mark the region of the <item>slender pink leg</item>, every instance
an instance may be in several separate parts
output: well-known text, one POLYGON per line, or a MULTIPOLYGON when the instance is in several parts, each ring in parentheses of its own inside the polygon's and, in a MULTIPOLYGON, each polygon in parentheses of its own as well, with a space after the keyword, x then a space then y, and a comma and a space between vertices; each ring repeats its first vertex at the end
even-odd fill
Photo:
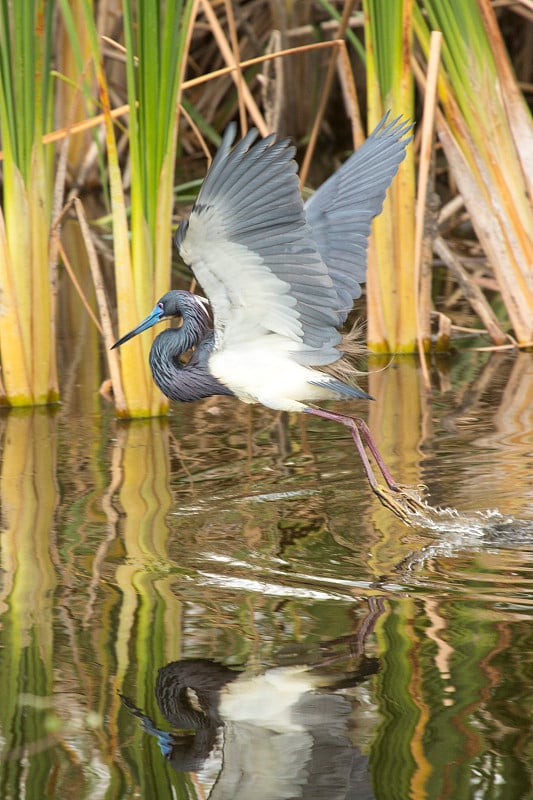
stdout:
POLYGON ((362 462, 369 484, 382 503, 405 522, 409 523, 409 514, 424 511, 424 506, 414 493, 403 489, 394 479, 386 466, 368 427, 362 419, 327 411, 321 408, 307 407, 304 412, 326 419, 338 422, 349 429, 362 462), (386 487, 380 485, 377 481, 365 450, 363 442, 367 445, 379 468, 386 483, 386 487))
POLYGON ((391 474, 383 460, 369 429, 365 421, 360 418, 353 418, 353 421, 356 425, 365 442, 369 448, 388 486, 393 489, 397 489, 398 485, 391 474))
MULTIPOLYGON (((378 485, 364 447, 356 422, 360 421, 349 417, 331 412, 318 408, 311 408, 309 407, 305 409, 306 413, 341 423, 349 429, 360 457, 368 480, 373 490, 376 490, 378 485)), ((374 456, 374 449, 377 453, 377 448, 373 448, 369 445, 370 449, 374 456)), ((380 462, 383 463, 381 458, 376 460, 381 469, 380 462)), ((385 480, 388 479, 384 474, 385 480)))

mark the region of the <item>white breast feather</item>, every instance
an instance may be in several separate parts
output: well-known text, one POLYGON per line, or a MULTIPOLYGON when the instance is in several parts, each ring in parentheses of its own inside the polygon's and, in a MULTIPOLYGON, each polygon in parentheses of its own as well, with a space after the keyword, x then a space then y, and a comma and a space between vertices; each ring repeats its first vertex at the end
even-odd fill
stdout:
POLYGON ((296 352, 301 345, 276 334, 264 334, 249 341, 239 343, 234 347, 229 347, 213 352, 209 359, 210 372, 233 391, 244 402, 253 403, 257 402, 276 410, 295 411, 302 411, 306 403, 301 401, 314 401, 335 397, 335 393, 324 387, 315 386, 313 382, 318 380, 327 383, 329 376, 293 361, 291 353, 296 352))

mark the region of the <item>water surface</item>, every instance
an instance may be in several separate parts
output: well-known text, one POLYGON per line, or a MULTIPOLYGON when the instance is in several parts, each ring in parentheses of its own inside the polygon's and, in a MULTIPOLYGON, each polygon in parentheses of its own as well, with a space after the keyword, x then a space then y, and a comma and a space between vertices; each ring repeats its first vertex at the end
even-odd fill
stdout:
POLYGON ((1 418, 2 567, 0 593, 0 798, 31 798, 272 798, 375 798, 379 800, 491 798, 514 800, 533 797, 533 356, 466 352, 436 366, 433 399, 424 396, 415 361, 396 359, 390 367, 369 377, 369 388, 377 402, 353 407, 366 416, 393 475, 405 485, 427 485, 427 503, 438 509, 405 525, 379 504, 368 487, 350 439, 341 427, 323 420, 281 415, 223 398, 173 408, 168 419, 120 423, 98 394, 81 358, 64 390, 60 408, 5 412, 1 418))

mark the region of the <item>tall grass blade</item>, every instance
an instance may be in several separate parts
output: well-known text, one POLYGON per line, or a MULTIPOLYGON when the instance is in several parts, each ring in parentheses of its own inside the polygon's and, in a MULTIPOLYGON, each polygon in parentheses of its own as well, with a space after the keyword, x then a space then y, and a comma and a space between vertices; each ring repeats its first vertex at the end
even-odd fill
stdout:
MULTIPOLYGON (((131 248, 129 260, 116 261, 117 304, 120 331, 131 329, 170 285, 171 242, 172 238, 171 221, 179 98, 185 56, 190 34, 190 25, 196 6, 195 0, 165 4, 158 0, 148 0, 136 6, 136 16, 132 0, 124 0, 124 27, 127 52, 126 59, 127 90, 130 109, 131 207, 131 248)), ((163 413, 167 407, 167 402, 153 384, 150 376, 144 372, 139 382, 140 358, 146 366, 151 339, 145 335, 136 347, 122 349, 122 377, 127 400, 126 415, 143 416, 163 413)))
MULTIPOLYGON (((415 238, 415 181, 413 147, 408 145, 406 158, 402 163, 386 198, 382 214, 374 221, 372 239, 369 250, 369 269, 367 287, 368 321, 367 336, 370 349, 376 352, 415 352, 417 344, 416 296, 413 271, 415 238)), ((391 110, 391 116, 403 115, 407 118, 413 118, 414 90, 410 63, 412 38, 411 25, 413 0, 364 0, 367 80, 368 126, 372 130, 387 110, 391 110)))
POLYGON ((442 112, 437 118, 437 127, 452 173, 466 204, 473 226, 492 266, 518 343, 526 345, 533 341, 533 239, 533 209, 528 188, 532 184, 527 166, 533 162, 533 124, 524 102, 518 102, 519 90, 512 76, 506 53, 489 3, 484 0, 475 3, 453 0, 443 3, 438 0, 420 0, 414 18, 417 38, 426 53, 431 28, 441 29, 444 38, 443 63, 439 84, 439 99, 442 112), (519 120, 519 135, 514 128, 514 120, 519 120), (506 94, 513 97, 512 103, 505 99, 506 94), (423 7, 427 17, 420 12, 423 7))
POLYGON ((43 133, 51 127, 52 93, 50 78, 52 4, 39 0, 15 4, 0 0, 0 129, 4 153, 3 176, 3 207, 0 213, 0 284, 2 291, 0 321, 0 357, 6 396, 3 401, 11 405, 32 405, 52 402, 58 399, 58 391, 53 313, 53 282, 50 274, 48 237, 53 189, 51 151, 42 144, 43 133))
MULTIPOLYGON (((83 0, 84 21, 88 32, 105 128, 112 217, 118 317, 120 331, 131 329, 154 303, 170 287, 171 220, 178 111, 184 59, 190 35, 190 25, 197 4, 196 0, 170 3, 153 0, 135 4, 129 0, 123 0, 123 16, 126 51, 126 81, 129 104, 129 137, 131 173, 131 228, 128 230, 128 217, 106 74, 90 1, 83 0)), ((121 351, 121 370, 125 401, 115 400, 118 416, 143 417, 164 413, 169 405, 152 381, 148 365, 148 356, 151 340, 148 334, 121 351)), ((68 2, 60 0, 67 15, 68 2)))

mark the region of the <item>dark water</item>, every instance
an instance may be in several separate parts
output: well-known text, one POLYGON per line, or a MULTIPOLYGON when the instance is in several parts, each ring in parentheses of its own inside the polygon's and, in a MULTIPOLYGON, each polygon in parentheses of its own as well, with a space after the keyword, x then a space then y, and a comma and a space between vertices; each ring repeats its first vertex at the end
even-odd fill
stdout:
POLYGON ((405 800, 483 798, 533 798, 533 356, 465 353, 435 367, 432 403, 425 397, 414 362, 400 359, 370 378, 370 391, 377 398, 367 417, 391 472, 404 484, 428 486, 426 501, 443 509, 415 519, 409 528, 380 506, 366 484, 352 444, 343 429, 325 421, 288 418, 225 398, 173 409, 169 419, 120 424, 96 392, 81 360, 63 394, 66 402, 54 413, 44 410, 5 413, 1 418, 2 570, 0 592, 0 797, 5 800, 24 798, 198 798, 276 800, 296 798, 405 800))

